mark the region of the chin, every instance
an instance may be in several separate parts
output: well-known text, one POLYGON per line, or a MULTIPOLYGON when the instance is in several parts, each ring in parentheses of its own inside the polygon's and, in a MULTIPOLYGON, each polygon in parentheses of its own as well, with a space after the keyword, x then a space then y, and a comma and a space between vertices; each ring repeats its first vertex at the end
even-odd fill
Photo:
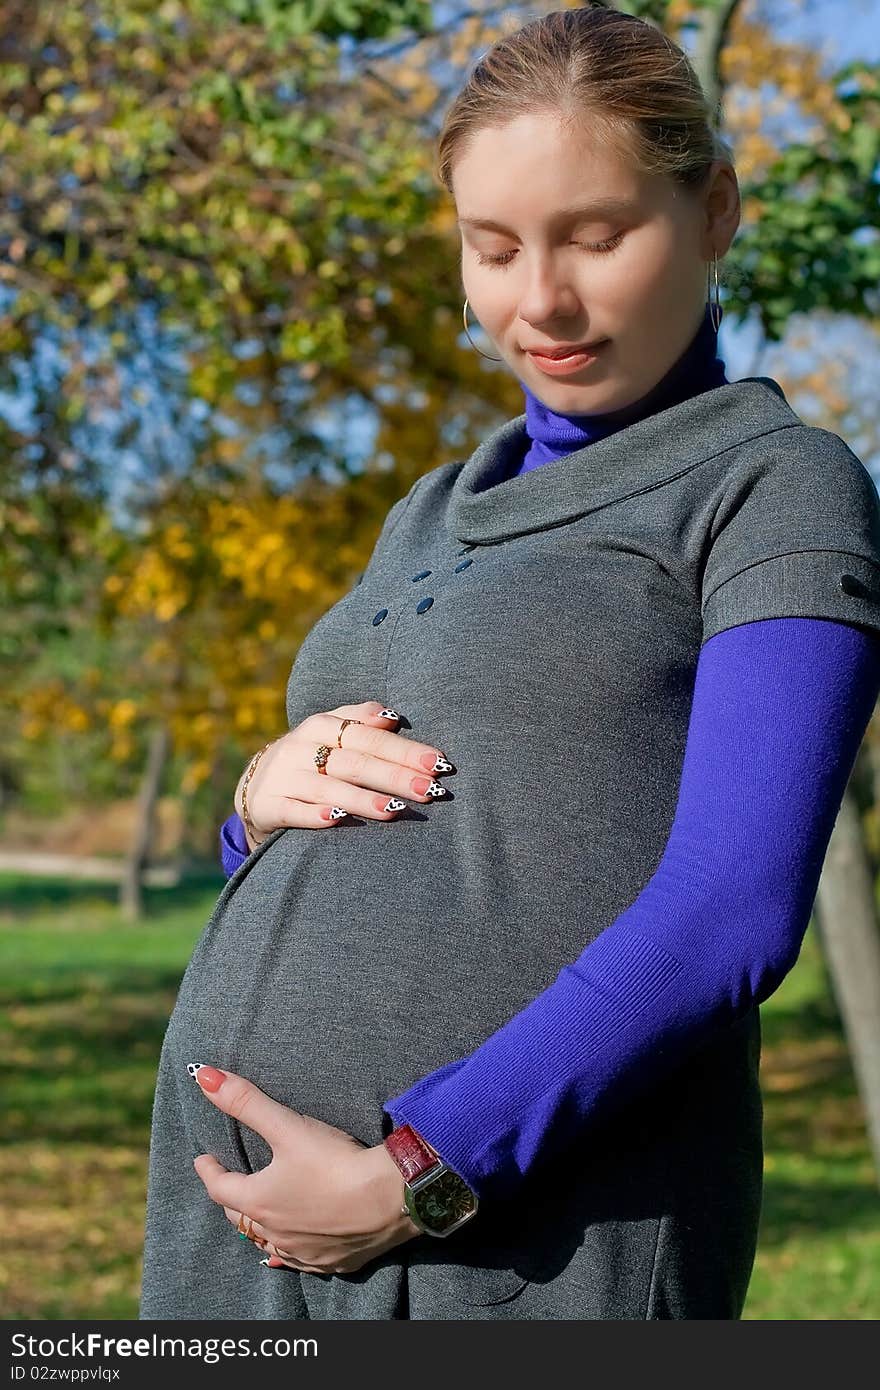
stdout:
POLYGON ((598 414, 619 409, 618 398, 619 394, 602 387, 577 385, 559 386, 553 390, 553 384, 542 379, 541 383, 532 387, 534 394, 553 410, 563 414, 598 414))

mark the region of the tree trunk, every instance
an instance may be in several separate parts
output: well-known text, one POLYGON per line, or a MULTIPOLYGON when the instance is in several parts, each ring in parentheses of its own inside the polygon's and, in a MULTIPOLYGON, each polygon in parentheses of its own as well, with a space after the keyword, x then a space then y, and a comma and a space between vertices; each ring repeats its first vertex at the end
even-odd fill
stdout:
POLYGON ((720 58, 735 14, 742 0, 723 0, 718 4, 704 9, 698 14, 699 21, 691 58, 692 65, 697 73, 713 114, 720 109, 723 93, 720 72, 720 58))
POLYGON ((154 728, 150 738, 147 763, 138 799, 138 816, 130 852, 127 858, 120 894, 120 905, 124 916, 130 923, 143 919, 143 874, 147 864, 155 831, 156 812, 163 775, 170 751, 170 734, 167 724, 163 723, 154 728))
POLYGON ((820 939, 846 1035, 863 1107, 877 1178, 880 1185, 880 941, 874 897, 872 869, 865 848, 858 809, 852 790, 848 787, 832 834, 816 897, 815 913, 820 939))
MULTIPOLYGON (((717 0, 712 4, 708 4, 694 11, 691 17, 696 28, 690 59, 714 115, 722 98, 722 88, 720 72, 720 58, 735 14, 743 0, 717 0)), ((662 31, 667 32, 662 22, 643 12, 645 7, 634 0, 616 0, 614 8, 622 12, 636 15, 662 31)))

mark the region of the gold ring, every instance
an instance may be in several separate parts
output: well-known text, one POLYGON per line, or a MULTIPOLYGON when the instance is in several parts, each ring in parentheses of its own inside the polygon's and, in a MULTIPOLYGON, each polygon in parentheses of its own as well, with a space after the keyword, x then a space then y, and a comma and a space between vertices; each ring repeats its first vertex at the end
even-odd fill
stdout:
POLYGON ((251 1217, 245 1218, 244 1213, 241 1212, 237 1230, 240 1235, 257 1245, 261 1249, 265 1247, 268 1242, 266 1238, 253 1234, 253 1222, 251 1217), (247 1219, 247 1227, 244 1226, 245 1219, 247 1219))
POLYGON ((363 724, 364 721, 346 718, 342 720, 337 737, 337 747, 342 748, 341 738, 344 730, 349 724, 363 724))
POLYGON ((316 747, 314 759, 318 772, 327 775, 326 770, 326 763, 330 753, 332 750, 331 746, 325 744, 321 744, 316 747))

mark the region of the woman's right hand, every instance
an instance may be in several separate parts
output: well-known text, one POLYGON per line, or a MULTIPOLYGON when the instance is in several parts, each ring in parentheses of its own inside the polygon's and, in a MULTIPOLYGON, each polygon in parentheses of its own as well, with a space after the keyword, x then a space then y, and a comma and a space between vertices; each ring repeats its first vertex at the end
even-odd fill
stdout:
MULTIPOLYGON (((447 795, 435 773, 454 770, 442 750, 400 735, 388 726, 397 724, 400 716, 377 701, 366 701, 311 715, 265 750, 247 787, 247 803, 251 821, 259 837, 255 843, 246 829, 247 840, 252 849, 274 830, 283 827, 322 828, 337 823, 339 809, 351 815, 378 820, 391 820, 406 807, 405 797, 422 803, 447 795), (324 774, 313 763, 317 746, 322 743, 331 746, 324 774), (347 724, 340 748, 336 738, 344 718, 363 722, 347 724)), ((235 809, 243 821, 241 794, 246 768, 235 791, 235 809)))

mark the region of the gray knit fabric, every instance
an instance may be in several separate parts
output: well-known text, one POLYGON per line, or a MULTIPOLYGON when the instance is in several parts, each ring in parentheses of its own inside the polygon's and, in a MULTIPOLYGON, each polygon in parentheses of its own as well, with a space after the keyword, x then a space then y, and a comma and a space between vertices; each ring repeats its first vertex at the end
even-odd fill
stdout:
POLYGON ((391 509, 363 578, 313 626, 297 654, 286 695, 289 724, 342 703, 377 699, 403 712, 415 738, 439 746, 458 770, 443 782, 452 794, 385 822, 346 820, 328 829, 275 831, 226 884, 185 973, 162 1049, 153 1118, 141 1317, 147 1319, 608 1319, 739 1318, 755 1254, 761 1198, 762 1147, 758 1010, 702 1048, 650 1093, 583 1133, 562 1161, 535 1170, 514 1201, 483 1205, 476 1219, 444 1241, 422 1235, 346 1277, 268 1270, 208 1197, 192 1166, 193 1155, 212 1151, 227 1168, 251 1172, 270 1160, 264 1141, 211 1106, 185 1070, 191 1059, 245 1074, 275 1099, 376 1145, 391 1128, 381 1104, 439 1066, 466 1055, 534 997, 638 896, 658 866, 673 821, 699 647, 710 635, 745 621, 788 615, 823 617, 880 629, 880 505, 868 472, 837 435, 804 425, 771 378, 750 378, 702 393, 537 469, 514 476, 527 444, 524 414, 503 424, 466 460, 432 469, 391 509))

